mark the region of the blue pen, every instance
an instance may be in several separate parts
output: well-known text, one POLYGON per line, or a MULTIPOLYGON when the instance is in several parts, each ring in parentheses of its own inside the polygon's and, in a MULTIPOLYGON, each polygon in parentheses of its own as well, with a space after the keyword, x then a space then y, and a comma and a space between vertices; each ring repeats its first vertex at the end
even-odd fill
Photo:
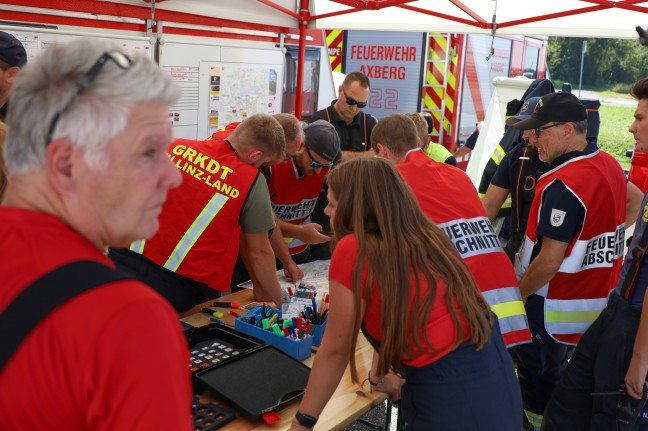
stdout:
POLYGON ((314 313, 317 312, 317 306, 315 297, 314 295, 312 299, 311 297, 312 307, 312 309, 314 313))

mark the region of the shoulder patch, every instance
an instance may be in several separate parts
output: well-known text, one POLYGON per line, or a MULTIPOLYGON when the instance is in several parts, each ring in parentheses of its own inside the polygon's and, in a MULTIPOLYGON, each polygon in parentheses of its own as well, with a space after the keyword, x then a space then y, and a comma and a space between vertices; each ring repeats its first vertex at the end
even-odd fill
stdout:
POLYGON ((551 219, 550 221, 552 226, 556 227, 560 227, 563 223, 566 215, 566 211, 559 210, 554 208, 551 212, 551 219))
POLYGON ((647 203, 644 208, 643 211, 642 219, 644 223, 648 223, 648 203, 647 203))

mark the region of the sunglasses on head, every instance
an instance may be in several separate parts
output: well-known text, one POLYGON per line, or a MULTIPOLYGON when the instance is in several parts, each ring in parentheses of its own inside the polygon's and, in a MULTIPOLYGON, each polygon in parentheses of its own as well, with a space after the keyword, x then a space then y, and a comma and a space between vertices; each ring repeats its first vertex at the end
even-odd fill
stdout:
POLYGON ((349 97, 346 93, 344 89, 344 87, 341 87, 346 100, 346 103, 352 106, 356 105, 361 109, 367 106, 367 102, 360 102, 354 99, 349 97))
POLYGON ((51 122, 48 131, 46 146, 51 142, 57 125, 60 118, 70 107, 75 100, 82 94, 89 89, 95 79, 106 63, 111 61, 123 70, 128 70, 133 64, 130 58, 125 54, 119 51, 108 51, 103 54, 83 76, 78 81, 76 85, 76 91, 72 97, 64 107, 60 111, 56 113, 51 122))
POLYGON ((547 126, 539 127, 540 128, 531 129, 531 132, 536 136, 534 137, 539 138, 542 131, 549 129, 553 127, 560 126, 565 124, 567 124, 563 122, 561 123, 555 123, 551 125, 547 126))
POLYGON ((334 163, 333 161, 327 164, 323 164, 316 161, 313 158, 308 145, 305 145, 306 150, 309 157, 311 161, 310 166, 314 168, 319 168, 332 167, 334 163))

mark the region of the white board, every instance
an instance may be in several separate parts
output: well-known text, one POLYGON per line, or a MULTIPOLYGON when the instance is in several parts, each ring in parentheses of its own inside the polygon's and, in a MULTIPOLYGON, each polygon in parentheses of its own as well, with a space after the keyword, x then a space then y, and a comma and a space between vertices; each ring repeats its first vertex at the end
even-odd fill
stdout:
POLYGON ((68 43, 76 39, 91 37, 105 39, 109 39, 121 47, 124 52, 128 54, 139 53, 153 59, 153 47, 149 38, 145 37, 129 36, 119 32, 107 33, 98 33, 90 31, 85 32, 51 29, 30 28, 0 25, 0 30, 4 31, 13 35, 23 44, 27 53, 28 63, 39 55, 50 45, 54 43, 68 43))
POLYGON ((191 139, 205 139, 218 128, 233 122, 240 121, 256 113, 280 114, 283 91, 284 69, 284 51, 271 45, 266 48, 259 48, 243 45, 221 44, 178 39, 165 41, 160 47, 160 64, 182 88, 182 96, 178 103, 171 108, 173 117, 174 133, 176 137, 191 139))

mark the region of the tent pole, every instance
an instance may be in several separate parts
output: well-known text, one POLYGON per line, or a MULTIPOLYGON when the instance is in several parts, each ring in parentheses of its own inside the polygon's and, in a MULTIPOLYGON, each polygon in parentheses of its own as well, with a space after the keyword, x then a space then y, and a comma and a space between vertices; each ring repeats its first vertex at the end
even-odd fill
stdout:
POLYGON ((307 24, 310 19, 309 6, 309 0, 301 0, 301 5, 299 13, 300 17, 299 26, 299 49, 298 54, 297 77, 295 92, 295 115, 298 119, 302 119, 302 97, 303 81, 305 57, 306 35, 306 30, 307 24))

